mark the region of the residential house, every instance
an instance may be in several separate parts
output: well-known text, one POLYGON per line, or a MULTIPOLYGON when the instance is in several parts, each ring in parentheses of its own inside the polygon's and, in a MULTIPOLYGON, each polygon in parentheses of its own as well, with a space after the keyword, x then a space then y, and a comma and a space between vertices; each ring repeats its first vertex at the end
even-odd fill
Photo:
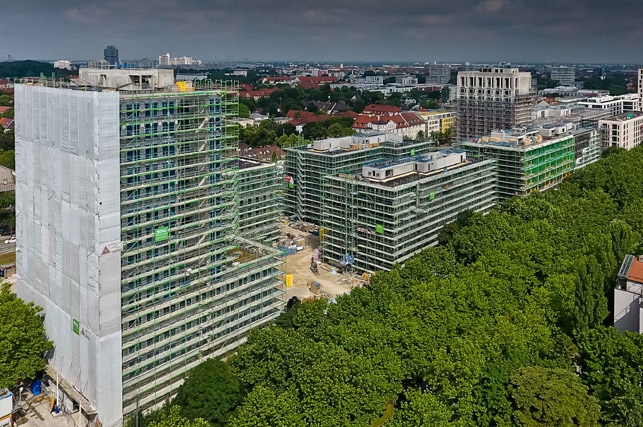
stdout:
POLYGON ((424 119, 420 117, 415 113, 411 112, 397 112, 399 113, 381 114, 360 114, 356 119, 353 125, 353 129, 357 131, 372 130, 380 132, 396 134, 408 139, 416 139, 420 130, 424 133, 426 128, 424 119))
POLYGON ((267 88, 265 89, 254 90, 246 91, 240 91, 239 94, 240 97, 248 99, 253 99, 257 101, 261 98, 265 97, 269 97, 272 93, 278 90, 278 88, 267 88))

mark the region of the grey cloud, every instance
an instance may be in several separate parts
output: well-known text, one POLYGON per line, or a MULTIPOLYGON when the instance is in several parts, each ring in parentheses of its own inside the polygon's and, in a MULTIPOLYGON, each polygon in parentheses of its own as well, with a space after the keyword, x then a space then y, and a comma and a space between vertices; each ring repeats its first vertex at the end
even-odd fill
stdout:
POLYGON ((168 51, 175 55, 186 55, 206 59, 258 59, 349 60, 526 61, 590 62, 642 62, 638 42, 643 31, 637 21, 643 13, 643 3, 639 0, 452 0, 448 1, 392 0, 151 0, 143 1, 121 0, 61 0, 57 1, 31 0, 27 2, 0 2, 0 57, 53 59, 58 58, 83 59, 100 58, 105 44, 116 44, 123 59, 153 57, 168 51))

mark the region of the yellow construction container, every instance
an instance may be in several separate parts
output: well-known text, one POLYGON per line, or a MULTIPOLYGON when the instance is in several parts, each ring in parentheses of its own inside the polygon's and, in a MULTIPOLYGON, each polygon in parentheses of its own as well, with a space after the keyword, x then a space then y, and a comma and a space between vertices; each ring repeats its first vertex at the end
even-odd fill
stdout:
POLYGON ((293 275, 291 274, 286 274, 286 278, 285 282, 287 287, 292 287, 293 285, 293 275))
POLYGON ((322 240, 324 239, 327 232, 328 231, 324 228, 319 228, 319 234, 320 240, 322 240))
POLYGON ((180 92, 186 92, 187 90, 187 83, 184 81, 177 81, 176 84, 180 92))

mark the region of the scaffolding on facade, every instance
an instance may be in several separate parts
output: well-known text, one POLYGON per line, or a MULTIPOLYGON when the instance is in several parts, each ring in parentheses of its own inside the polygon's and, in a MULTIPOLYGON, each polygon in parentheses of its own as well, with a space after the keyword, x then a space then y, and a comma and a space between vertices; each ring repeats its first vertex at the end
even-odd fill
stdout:
POLYGON ((426 247, 436 244, 439 231, 443 225, 454 220, 461 211, 470 210, 486 212, 497 203, 496 186, 496 161, 479 161, 471 158, 467 164, 462 164, 449 170, 426 174, 412 173, 386 183, 370 181, 363 176, 344 173, 326 178, 323 227, 326 231, 322 253, 325 262, 339 267, 344 256, 348 254, 354 259, 354 267, 358 272, 384 270, 390 270, 395 263, 402 263, 426 247))
POLYGON ((242 342, 248 329, 276 317, 284 303, 279 288, 281 272, 274 252, 269 251, 242 265, 236 252, 248 254, 257 249, 242 249, 238 241, 239 223, 238 126, 227 119, 238 116, 238 87, 224 83, 200 82, 195 91, 181 92, 161 90, 139 91, 121 91, 121 153, 121 239, 124 245, 121 258, 123 362, 123 409, 126 416, 137 408, 143 409, 160 404, 178 387, 186 372, 205 358, 224 354, 242 342))
POLYGON ((241 236, 267 244, 271 244, 279 239, 278 221, 282 213, 282 206, 279 199, 279 193, 282 188, 282 178, 278 174, 276 164, 259 162, 251 159, 239 159, 240 168, 238 174, 239 214, 239 222, 238 231, 241 236))

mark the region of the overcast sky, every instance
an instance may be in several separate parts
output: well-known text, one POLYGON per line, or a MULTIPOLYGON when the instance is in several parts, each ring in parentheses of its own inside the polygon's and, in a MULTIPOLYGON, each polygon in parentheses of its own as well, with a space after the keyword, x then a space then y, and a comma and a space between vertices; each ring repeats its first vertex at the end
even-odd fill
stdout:
POLYGON ((0 58, 10 55, 17 59, 101 59, 105 45, 114 43, 119 49, 121 59, 154 58, 164 53, 210 60, 249 60, 408 61, 456 61, 611 62, 642 63, 643 0, 259 0, 0 0, 0 58))

